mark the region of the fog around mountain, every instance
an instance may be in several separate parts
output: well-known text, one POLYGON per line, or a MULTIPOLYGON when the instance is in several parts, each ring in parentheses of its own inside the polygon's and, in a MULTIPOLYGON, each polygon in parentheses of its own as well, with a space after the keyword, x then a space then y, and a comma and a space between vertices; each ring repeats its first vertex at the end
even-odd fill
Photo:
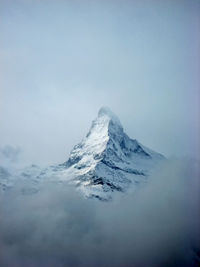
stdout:
MULTIPOLYGON (((117 1, 97 0, 64 0, 0 0, 0 180, 0 267, 100 267, 122 267, 126 266, 143 267, 199 267, 200 257, 200 213, 199 209, 200 197, 200 126, 199 122, 200 106, 200 60, 200 37, 199 33, 200 17, 200 0, 130 0, 117 1), (94 181, 96 168, 89 172, 99 159, 105 161, 100 152, 104 151, 105 143, 99 142, 99 137, 88 139, 91 143, 81 141, 86 135, 93 119, 102 105, 109 106, 119 117, 125 133, 132 139, 142 143, 127 141, 127 146, 120 142, 116 145, 128 154, 122 157, 123 163, 116 161, 116 157, 109 157, 114 154, 115 137, 110 147, 111 154, 107 153, 107 165, 117 168, 115 172, 108 171, 109 181, 111 199, 102 201, 93 198, 89 199, 74 186, 64 182, 60 178, 72 178, 70 174, 65 177, 66 166, 70 166, 68 159, 73 163, 75 174, 84 171, 84 166, 88 167, 89 180, 85 181, 85 176, 81 176, 83 183, 94 181), (155 168, 150 171, 142 161, 132 162, 138 151, 149 155, 147 147, 167 157, 161 162, 156 162, 155 168), (135 191, 126 191, 124 180, 117 175, 123 170, 126 174, 124 178, 129 178, 127 172, 135 172, 135 191), (113 191, 113 185, 117 180, 114 174, 121 180, 121 192, 113 191), (145 177, 142 184, 138 173, 145 177), (78 149, 72 150, 75 144, 79 144, 78 149), (134 157, 130 157, 129 149, 133 152, 134 157), (55 176, 54 168, 60 169, 55 176), (83 161, 91 163, 86 166, 83 161), (143 173, 143 165, 147 171, 143 173)), ((106 180, 100 179, 94 182, 101 186, 106 180)), ((100 167, 99 178, 105 174, 100 167)), ((123 136, 119 126, 118 136, 123 136)), ((117 156, 122 154, 118 148, 117 156)))
POLYGON ((19 194, 20 184, 15 188, 0 196, 0 266, 7 266, 94 266, 188 266, 195 266, 199 249, 199 227, 200 221, 199 206, 199 162, 187 159, 170 159, 157 167, 146 185, 142 187, 134 194, 116 194, 112 202, 102 202, 98 200, 85 199, 72 187, 47 183, 44 188, 36 194, 31 195, 19 194))
MULTIPOLYGON (((6 146, 1 148, 0 153, 1 164, 0 169, 0 184, 9 181, 15 182, 0 189, 0 266, 4 267, 9 266, 19 267, 32 266, 46 267, 83 266, 138 266, 146 267, 161 266, 172 266, 195 267, 199 265, 200 237, 200 214, 199 210, 200 196, 200 162, 193 158, 170 158, 157 161, 153 169, 142 183, 137 185, 134 191, 111 191, 112 200, 104 201, 93 198, 88 199, 72 184, 61 182, 60 175, 65 174, 70 166, 65 165, 61 173, 45 171, 38 166, 32 165, 24 168, 22 163, 21 152, 18 147, 6 146), (38 173, 45 173, 45 178, 40 181, 38 173), (21 180, 20 171, 24 175, 21 180)), ((114 114, 109 115, 101 113, 93 123, 89 135, 89 146, 86 146, 88 136, 76 148, 75 155, 80 161, 82 153, 87 158, 90 153, 99 153, 98 149, 104 149, 106 135, 101 139, 101 134, 108 132, 110 138, 122 140, 128 138, 123 132, 121 124, 114 114), (111 123, 111 129, 106 127, 111 123), (97 132, 99 136, 95 139, 97 132)), ((144 155, 139 154, 133 152, 133 159, 139 157, 137 168, 144 159, 144 155)), ((152 156, 161 156, 143 146, 141 152, 147 151, 152 156)), ((70 180, 70 171, 66 178, 70 180)), ((118 155, 123 155, 122 150, 118 155)), ((93 160, 88 163, 94 164, 93 160)), ((75 159, 75 164, 79 164, 75 159)), ((138 181, 142 178, 139 176, 138 181)))
POLYGON ((86 133, 94 116, 102 105, 107 105, 118 115, 128 135, 141 141, 141 143, 167 156, 183 156, 187 155, 200 158, 199 151, 199 143, 200 129, 199 124, 200 104, 199 89, 200 85, 199 72, 199 53, 200 39, 199 34, 200 14, 200 2, 196 0, 171 0, 161 1, 153 0, 111 1, 97 0, 91 1, 33 0, 0 0, 0 15, 1 19, 0 32, 0 146, 11 145, 20 147, 23 152, 22 156, 24 161, 37 164, 51 164, 58 163, 68 156, 72 148, 86 133))

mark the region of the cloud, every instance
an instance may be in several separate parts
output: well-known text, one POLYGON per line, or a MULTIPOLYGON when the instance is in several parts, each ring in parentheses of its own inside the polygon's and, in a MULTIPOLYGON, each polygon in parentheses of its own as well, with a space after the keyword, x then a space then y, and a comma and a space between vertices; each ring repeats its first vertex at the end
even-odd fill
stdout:
POLYGON ((0 147, 0 157, 12 162, 14 162, 18 160, 19 156, 20 152, 21 154, 21 149, 18 147, 14 147, 10 145, 6 145, 2 147, 0 147))
POLYGON ((195 266, 196 252, 199 248, 199 227, 200 223, 199 206, 199 188, 200 188, 198 162, 187 159, 180 160, 175 159, 164 162, 149 178, 148 183, 142 186, 133 194, 116 194, 112 202, 101 202, 97 200, 84 199, 71 186, 50 184, 41 189, 39 193, 31 195, 20 195, 16 189, 0 195, 0 266, 21 266, 120 266, 195 266))
POLYGON ((108 105, 119 117, 126 131, 131 137, 140 141, 155 150, 168 155, 183 155, 187 154, 200 157, 198 149, 200 132, 199 121, 200 108, 199 98, 199 46, 200 42, 199 31, 199 24, 200 2, 184 0, 180 1, 163 1, 159 5, 157 0, 123 1, 72 1, 0 0, 0 14, 2 21, 0 31, 0 128, 0 145, 13 144, 22 146, 25 154, 24 159, 29 159, 36 164, 47 164, 58 163, 67 158, 69 152, 78 141, 86 135, 91 122, 102 105, 108 105))

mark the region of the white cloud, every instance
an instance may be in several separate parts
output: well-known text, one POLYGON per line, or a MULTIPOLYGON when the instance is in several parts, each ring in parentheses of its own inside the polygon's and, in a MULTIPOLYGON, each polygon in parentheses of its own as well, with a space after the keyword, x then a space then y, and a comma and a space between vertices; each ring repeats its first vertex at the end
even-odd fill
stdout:
POLYGON ((113 202, 106 203, 95 200, 89 200, 83 199, 70 187, 50 185, 37 194, 29 195, 19 195, 15 190, 1 196, 0 219, 0 266, 7 266, 107 266, 194 266, 195 253, 199 248, 199 225, 200 221, 199 210, 199 190, 200 186, 198 162, 184 159, 185 160, 170 160, 158 168, 145 186, 141 188, 134 194, 117 195, 113 202))

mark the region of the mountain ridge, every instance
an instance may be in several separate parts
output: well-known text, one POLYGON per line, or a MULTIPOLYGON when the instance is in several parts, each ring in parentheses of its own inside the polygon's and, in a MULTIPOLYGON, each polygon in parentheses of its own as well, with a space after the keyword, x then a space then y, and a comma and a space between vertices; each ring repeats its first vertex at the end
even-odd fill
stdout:
MULTIPOLYGON (((124 192, 130 189, 133 190, 140 184, 146 181, 152 168, 157 165, 160 160, 165 159, 162 155, 144 146, 135 139, 131 139, 125 132, 119 119, 108 107, 101 107, 95 120, 93 120, 90 128, 86 136, 74 147, 70 153, 68 160, 61 164, 50 166, 44 169, 39 168, 38 166, 32 165, 21 170, 14 171, 13 175, 9 176, 5 179, 0 177, 0 186, 5 190, 12 187, 12 184, 20 180, 33 187, 32 189, 25 192, 35 192, 44 182, 63 183, 74 184, 80 192, 81 191, 86 198, 94 197, 103 200, 107 200, 112 199, 113 192, 124 192)), ((0 176, 4 176, 5 171, 2 169, 0 176)))
POLYGON ((89 131, 85 138, 73 148, 69 156, 69 159, 63 164, 73 177, 73 181, 83 190, 88 197, 92 194, 88 191, 94 191, 91 196, 95 196, 98 198, 108 197, 103 193, 108 192, 119 191, 123 192, 129 187, 127 186, 136 180, 139 184, 138 177, 139 175, 142 181, 148 174, 149 170, 155 162, 165 158, 162 155, 147 148, 141 144, 135 139, 131 139, 124 131, 121 123, 117 116, 107 107, 103 107, 99 110, 97 118, 93 121, 89 131), (134 180, 131 175, 137 176, 134 180))

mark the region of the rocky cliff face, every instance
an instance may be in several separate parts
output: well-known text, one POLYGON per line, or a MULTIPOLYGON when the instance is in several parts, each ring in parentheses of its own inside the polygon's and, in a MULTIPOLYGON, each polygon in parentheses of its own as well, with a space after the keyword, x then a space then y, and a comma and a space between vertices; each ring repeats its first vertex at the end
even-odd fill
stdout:
POLYGON ((42 184, 47 182, 60 183, 66 183, 75 184, 80 191, 87 197, 95 197, 104 200, 112 199, 112 192, 117 191, 124 192, 130 188, 134 190, 137 185, 147 180, 148 175, 151 170, 160 160, 165 159, 162 155, 147 148, 134 139, 129 138, 125 132, 117 116, 108 108, 103 107, 99 111, 97 118, 93 121, 90 129, 87 135, 80 143, 75 146, 71 152, 68 160, 62 164, 51 166, 45 169, 41 169, 37 166, 33 165, 24 169, 12 171, 12 174, 4 168, 0 167, 0 186, 4 191, 20 181, 29 187, 22 192, 37 192, 42 184))
POLYGON ((71 152, 68 161, 63 164, 63 166, 80 189, 88 196, 94 196, 98 198, 105 199, 110 198, 110 192, 115 191, 125 191, 132 184, 137 184, 145 180, 151 168, 160 160, 164 158, 163 156, 143 146, 136 140, 130 139, 126 133, 124 133, 122 125, 117 117, 110 109, 104 107, 99 110, 97 118, 92 123, 92 125, 86 137, 78 144, 74 148, 71 152))

